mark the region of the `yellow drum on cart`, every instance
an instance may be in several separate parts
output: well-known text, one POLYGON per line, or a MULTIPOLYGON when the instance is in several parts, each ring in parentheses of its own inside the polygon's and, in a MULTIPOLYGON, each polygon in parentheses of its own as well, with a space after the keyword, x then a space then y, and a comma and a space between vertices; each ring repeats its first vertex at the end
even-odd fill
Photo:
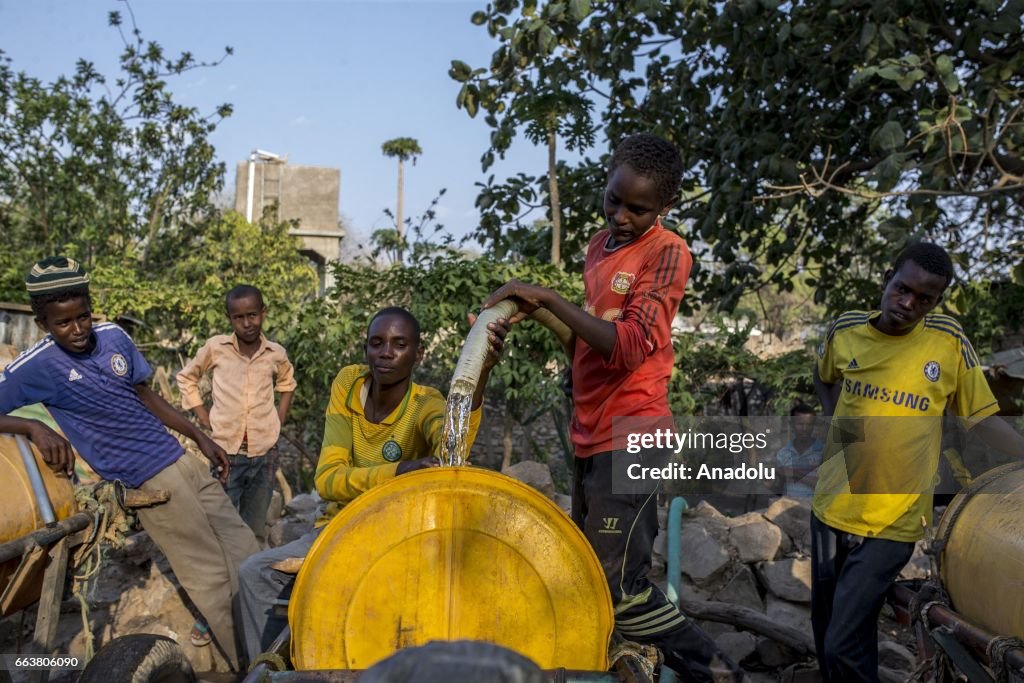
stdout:
MULTIPOLYGON (((16 438, 8 434, 0 434, 0 477, 4 484, 4 492, 0 499, 0 543, 5 543, 27 535, 45 526, 42 509, 35 493, 16 438)), ((51 471, 36 448, 25 439, 26 446, 30 451, 56 520, 64 520, 76 512, 76 506, 73 486, 66 476, 58 475, 51 471)), ((25 607, 38 598, 38 588, 42 580, 42 565, 35 566, 24 578, 31 587, 18 593, 18 598, 8 594, 12 578, 19 566, 21 558, 15 558, 0 564, 0 616, 6 616, 25 607)))
POLYGON ((954 609, 972 623, 1001 635, 1024 638, 1024 462, 1015 462, 992 470, 982 475, 956 497, 948 507, 937 527, 937 537, 946 540, 940 559, 942 581, 950 597, 954 609))
POLYGON ((291 658, 295 669, 365 669, 401 649, 437 640, 480 639, 507 647, 530 658, 541 667, 606 671, 609 640, 615 619, 603 570, 588 541, 562 510, 532 488, 503 475, 478 468, 456 467, 424 470, 400 476, 361 495, 338 514, 322 532, 304 562, 290 600, 291 658))

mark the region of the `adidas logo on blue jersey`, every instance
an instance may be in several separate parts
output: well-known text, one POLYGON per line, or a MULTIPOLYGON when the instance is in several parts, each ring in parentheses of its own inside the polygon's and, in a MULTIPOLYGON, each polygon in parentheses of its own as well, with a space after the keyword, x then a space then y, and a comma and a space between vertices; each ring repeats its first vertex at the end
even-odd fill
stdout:
POLYGON ((859 366, 856 360, 857 359, 852 359, 847 367, 847 369, 859 369, 859 366))
POLYGON ((76 381, 82 379, 82 375, 73 367, 70 372, 68 377, 68 381, 76 381))

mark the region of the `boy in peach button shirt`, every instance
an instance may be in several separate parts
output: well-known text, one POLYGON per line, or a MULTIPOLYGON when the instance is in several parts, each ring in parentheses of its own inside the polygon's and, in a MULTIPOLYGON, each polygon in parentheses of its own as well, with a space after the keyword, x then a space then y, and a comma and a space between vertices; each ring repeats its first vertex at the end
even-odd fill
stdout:
POLYGON ((211 337, 177 376, 183 408, 192 410, 201 424, 212 432, 212 439, 229 453, 230 470, 227 492, 231 500, 260 543, 264 545, 266 516, 272 493, 277 440, 288 412, 296 384, 292 365, 283 346, 267 339, 261 332, 267 312, 260 290, 250 285, 237 285, 226 294, 226 311, 234 333, 211 337), (199 381, 206 372, 212 373, 212 407, 208 410, 199 389, 199 381), (275 408, 274 392, 280 394, 275 408))

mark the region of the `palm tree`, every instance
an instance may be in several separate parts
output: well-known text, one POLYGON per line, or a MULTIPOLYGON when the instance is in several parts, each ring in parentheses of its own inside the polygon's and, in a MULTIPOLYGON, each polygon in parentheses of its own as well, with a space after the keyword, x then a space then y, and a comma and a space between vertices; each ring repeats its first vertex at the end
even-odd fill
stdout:
POLYGON ((557 265, 561 263, 562 220, 558 182, 556 153, 558 136, 562 135, 568 149, 580 149, 593 145, 594 134, 590 114, 590 103, 582 97, 562 91, 542 91, 520 95, 512 105, 513 117, 526 124, 526 137, 535 144, 546 144, 548 151, 548 179, 551 222, 551 244, 550 257, 551 263, 557 265))
POLYGON ((398 158, 398 171, 396 223, 396 228, 399 245, 399 261, 401 258, 401 245, 403 238, 403 164, 405 160, 411 159, 414 166, 418 156, 423 153, 417 139, 406 137, 400 137, 386 141, 382 145, 382 153, 387 157, 398 158))

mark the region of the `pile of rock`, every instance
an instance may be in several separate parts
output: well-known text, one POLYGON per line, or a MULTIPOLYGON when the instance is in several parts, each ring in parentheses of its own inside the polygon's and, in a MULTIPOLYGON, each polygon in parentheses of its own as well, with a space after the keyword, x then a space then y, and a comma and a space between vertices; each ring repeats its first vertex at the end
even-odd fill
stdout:
MULTIPOLYGON (((90 637, 95 651, 119 636, 141 633, 155 634, 171 638, 178 643, 196 671, 228 671, 228 664, 216 647, 195 647, 190 643, 189 634, 196 616, 191 610, 191 603, 171 570, 165 557, 145 531, 132 535, 122 549, 108 551, 88 597, 89 607, 87 614, 88 629, 84 629, 80 603, 75 598, 68 598, 62 606, 56 630, 54 653, 84 657, 90 637)), ((36 609, 31 609, 0 622, 0 650, 13 653, 31 640, 36 609)), ((76 681, 79 672, 70 670, 63 674, 50 676, 50 682, 61 683, 76 681)), ((14 683, 27 679, 22 672, 12 672, 14 683)))
MULTIPOLYGON (((749 609, 767 617, 767 623, 794 629, 813 648, 811 612, 810 508, 807 501, 784 497, 776 500, 764 509, 733 517, 726 516, 703 500, 684 515, 681 533, 681 598, 684 603, 724 603, 749 609)), ((813 679, 816 672, 803 672, 811 658, 764 635, 723 622, 703 621, 702 625, 731 657, 753 673, 751 680, 781 680, 796 680, 813 679)), ((880 652, 883 666, 898 672, 909 672, 915 665, 913 652, 894 640, 891 628, 880 629, 880 652)), ((666 534, 663 525, 655 545, 653 576, 665 581, 666 534)), ((903 578, 921 575, 927 571, 927 559, 918 548, 903 578)))
MULTIPOLYGON (((87 639, 91 636, 96 650, 120 635, 151 633, 169 637, 180 645, 196 671, 228 671, 227 663, 215 647, 196 648, 190 644, 189 634, 195 618, 190 601, 171 570, 166 558, 143 530, 133 535, 122 549, 108 551, 89 597, 88 631, 84 629, 78 600, 69 600, 63 607, 58 624, 54 652, 81 656, 85 655, 87 639)), ((285 506, 279 493, 275 492, 268 514, 269 544, 275 546, 297 538, 313 527, 320 501, 315 493, 296 496, 285 506)), ((16 617, 0 622, 0 651, 15 652, 19 642, 31 641, 31 627, 35 615, 30 609, 25 615, 24 624, 16 617)))
POLYGON ((522 461, 501 470, 503 474, 518 480, 536 489, 559 506, 564 511, 568 514, 571 509, 571 497, 557 492, 550 469, 547 464, 534 461, 522 461))
POLYGON ((267 537, 267 542, 270 547, 277 547, 298 539, 312 529, 315 521, 319 514, 322 500, 315 491, 294 496, 287 504, 282 504, 276 490, 268 514, 268 524, 270 528, 267 537))

